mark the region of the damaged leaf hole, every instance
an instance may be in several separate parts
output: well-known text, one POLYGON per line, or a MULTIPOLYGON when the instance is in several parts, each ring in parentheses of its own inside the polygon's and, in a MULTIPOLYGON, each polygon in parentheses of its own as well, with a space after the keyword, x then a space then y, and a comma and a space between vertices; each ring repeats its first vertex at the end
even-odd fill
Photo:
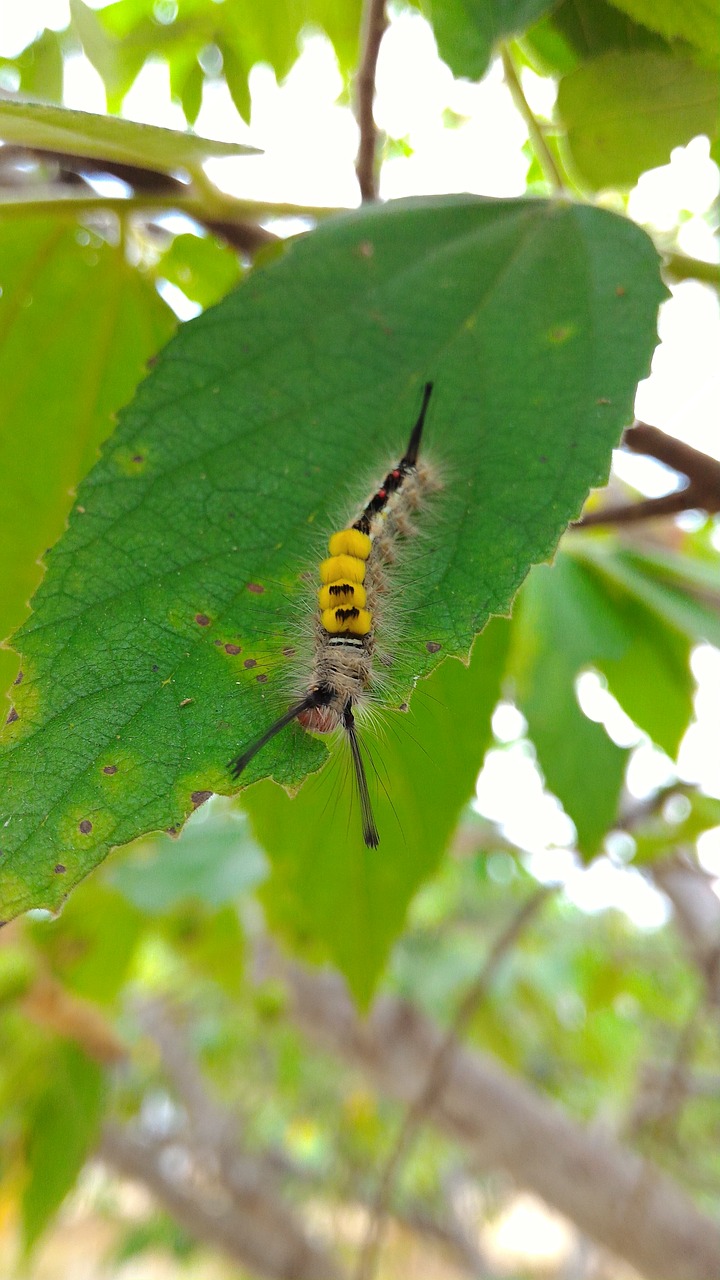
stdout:
POLYGON ((92 822, 88 819, 84 819, 79 822, 78 827, 79 831, 84 835, 88 834, 92 831, 93 827, 92 822))

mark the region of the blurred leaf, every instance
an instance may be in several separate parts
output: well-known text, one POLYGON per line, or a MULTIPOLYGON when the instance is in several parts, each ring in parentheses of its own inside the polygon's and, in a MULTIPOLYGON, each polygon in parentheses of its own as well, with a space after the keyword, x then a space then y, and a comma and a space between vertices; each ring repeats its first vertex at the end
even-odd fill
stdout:
POLYGON ((273 873, 262 895, 271 920, 300 941, 307 935, 322 942, 359 1001, 367 1005, 395 937, 401 931, 408 903, 417 886, 433 872, 455 826, 461 808, 469 799, 491 737, 491 715, 500 697, 509 633, 508 621, 496 618, 476 641, 469 669, 455 661, 447 662, 414 692, 408 717, 387 713, 378 744, 366 733, 364 747, 372 764, 374 804, 382 836, 380 849, 367 849, 362 841, 348 777, 349 760, 339 751, 330 769, 308 781, 293 800, 270 782, 254 788, 243 797, 257 836, 273 862, 273 873))
POLYGON ((72 28, 81 41, 84 53, 102 79, 105 87, 109 111, 119 112, 124 95, 128 92, 150 53, 144 42, 128 39, 118 41, 109 36, 101 17, 101 13, 90 7, 82 0, 70 0, 72 28))
MULTIPOLYGON (((639 228, 602 210, 554 202, 447 197, 368 208, 327 222, 249 278, 217 307, 182 328, 156 366, 79 495, 79 504, 36 599, 36 611, 18 639, 25 673, 2 760, 5 825, 0 885, 5 913, 56 903, 108 850, 146 831, 178 827, 192 806, 192 793, 230 788, 226 761, 286 707, 286 671, 298 642, 298 616, 315 608, 302 574, 317 562, 318 535, 340 518, 337 482, 359 459, 376 473, 403 448, 425 378, 437 382, 427 430, 455 475, 435 504, 441 518, 426 525, 432 549, 403 589, 403 638, 395 653, 393 686, 378 698, 397 706, 444 655, 464 655, 491 612, 503 613, 533 559, 545 558, 591 486, 601 482, 654 344, 656 310, 663 293, 654 249, 639 228)), ((270 775, 292 786, 327 757, 322 742, 293 725, 251 763, 247 780, 270 775)), ((366 495, 355 481, 353 505, 366 495)))
POLYGON ((455 76, 480 80, 487 70, 495 45, 506 37, 523 31, 543 13, 552 7, 553 0, 431 0, 430 17, 441 57, 449 66, 455 76))
POLYGON ((640 864, 675 853, 684 846, 694 845, 700 835, 707 831, 720 827, 720 799, 705 795, 690 787, 685 793, 672 796, 660 812, 651 814, 647 819, 633 828, 636 851, 633 861, 640 864))
POLYGON ((43 951, 53 972, 67 988, 90 1000, 104 1002, 113 1001, 127 976, 144 923, 136 908, 97 880, 85 884, 81 893, 69 900, 61 914, 53 919, 28 922, 28 928, 36 946, 43 951))
POLYGON ((231 810, 205 820, 202 812, 189 822, 178 840, 161 836, 135 847, 123 860, 114 862, 108 872, 108 881, 142 912, 155 915, 193 901, 215 908, 236 900, 239 895, 261 883, 267 875, 267 865, 264 856, 250 840, 245 817, 231 810))
POLYGON ((720 5, 717 0, 612 0, 613 4, 636 21, 658 32, 668 40, 683 39, 703 50, 714 53, 720 52, 720 5))
POLYGON ((169 916, 164 917, 161 923, 163 935, 180 954, 184 962, 196 972, 208 978, 236 999, 242 988, 244 972, 244 936, 236 910, 229 905, 213 913, 206 908, 189 906, 178 908, 169 916))
MULTIPOLYGON (((100 441, 112 430, 114 412, 131 396, 148 360, 175 329, 175 317, 157 295, 151 281, 126 263, 122 251, 82 228, 47 219, 26 217, 23 221, 0 222, 0 469, 0 564, 3 570, 0 597, 0 640, 19 624, 42 575, 39 559, 64 528, 76 484, 94 462, 100 441)), ((17 673, 17 658, 6 651, 0 654, 0 692, 17 673)))
POLYGON ((20 74, 20 89, 22 93, 37 96, 52 102, 58 102, 62 99, 63 79, 63 57, 59 33, 46 28, 38 38, 25 48, 19 56, 11 61, 1 60, 5 65, 14 65, 20 74))
POLYGON ((598 567, 602 573, 652 609, 671 626, 697 642, 705 641, 720 647, 720 589, 717 557, 707 561, 689 556, 645 548, 641 552, 614 544, 609 555, 603 540, 589 539, 574 548, 574 552, 598 567))
POLYGON ((655 32, 637 23, 605 0, 564 0, 530 29, 522 39, 523 48, 529 48, 540 60, 542 74, 557 73, 565 76, 579 64, 611 49, 630 50, 649 48, 668 48, 655 32))
POLYGON ((257 153, 256 149, 238 144, 208 140, 189 133, 184 133, 110 116, 101 116, 57 106, 0 99, 0 139, 22 145, 164 170, 186 167, 191 170, 211 158, 257 153))
POLYGON ((179 100, 188 123, 194 125, 201 108, 205 75, 195 50, 180 57, 171 57, 169 61, 170 71, 170 84, 173 97, 179 100))
POLYGON ((46 1087, 35 1102, 27 1124, 27 1161, 30 1175, 22 1200, 23 1234, 26 1252, 32 1248, 72 1187, 96 1139, 104 1102, 104 1083, 101 1069, 72 1044, 58 1042, 48 1054, 46 1087))
POLYGON ((577 701, 574 685, 578 672, 592 663, 601 664, 601 659, 620 660, 625 644, 622 628, 607 610, 603 595, 581 565, 565 555, 558 555, 553 566, 536 566, 524 585, 516 607, 511 668, 515 676, 518 705, 527 719, 529 736, 533 742, 548 787, 559 799, 576 826, 578 849, 587 857, 592 857, 615 820, 628 752, 613 743, 602 726, 585 717, 577 701))
POLYGON ((578 558, 588 567, 595 564, 600 571, 597 580, 608 611, 617 617, 627 640, 620 656, 597 655, 593 662, 607 678, 610 690, 633 721, 672 758, 676 757, 680 742, 692 718, 695 683, 689 665, 691 642, 686 633, 644 602, 612 573, 613 545, 603 538, 595 555, 586 556, 588 538, 582 538, 577 549, 578 558), (609 569, 609 575, 603 574, 603 562, 609 569))
POLYGON ((644 170, 668 163, 673 147, 684 145, 697 135, 705 133, 712 139, 717 133, 720 90, 716 73, 686 60, 651 51, 627 52, 611 51, 586 63, 560 81, 557 104, 574 162, 586 182, 594 189, 632 186, 644 170))
POLYGON ((191 300, 197 302, 204 308, 215 304, 240 281, 242 270, 236 253, 213 237, 188 234, 175 236, 169 248, 160 258, 155 269, 156 274, 179 287, 191 300))

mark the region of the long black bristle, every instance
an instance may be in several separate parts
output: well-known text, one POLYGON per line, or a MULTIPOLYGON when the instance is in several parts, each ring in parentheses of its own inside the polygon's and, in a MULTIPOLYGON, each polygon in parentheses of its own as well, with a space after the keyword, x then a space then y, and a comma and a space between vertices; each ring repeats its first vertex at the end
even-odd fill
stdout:
POLYGON ((343 725, 348 736, 360 803, 363 838, 365 845, 370 848, 376 848, 379 844, 379 835, 374 819, 365 770, 350 702, 348 702, 343 713, 343 725))
POLYGON ((411 467, 416 465, 425 418, 429 402, 433 389, 433 382, 427 382, 424 388, 423 399, 418 419, 414 427, 404 456, 400 465, 411 467))
POLYGON ((258 739, 242 754, 227 764, 233 778, 237 779, 254 756, 278 733, 300 715, 303 711, 311 709, 317 705, 317 696, 313 693, 308 695, 300 702, 294 705, 282 716, 258 739))

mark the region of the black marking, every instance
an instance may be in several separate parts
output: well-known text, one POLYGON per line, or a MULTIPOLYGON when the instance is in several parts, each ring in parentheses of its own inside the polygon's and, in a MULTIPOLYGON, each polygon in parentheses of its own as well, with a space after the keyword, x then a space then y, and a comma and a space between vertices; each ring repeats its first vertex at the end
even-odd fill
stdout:
POLYGON ((329 647, 348 647, 363 650, 365 646, 363 639, 359 637, 348 634, 340 635, 330 636, 326 642, 329 647))
POLYGON ((411 434, 405 454, 399 463, 386 477, 381 487, 372 498, 353 527, 369 536, 372 523, 372 517, 383 510, 390 498, 402 485, 407 475, 416 468, 423 428, 429 402, 433 388, 433 383, 429 382, 425 384, 420 414, 411 434))
POLYGON ((334 610, 336 620, 340 622, 344 622, 358 618, 359 614, 359 609, 355 606, 348 607, 339 607, 334 610))
POLYGON ((352 583, 343 582, 330 584, 328 589, 330 595, 337 595, 346 594, 354 595, 355 588, 352 583))

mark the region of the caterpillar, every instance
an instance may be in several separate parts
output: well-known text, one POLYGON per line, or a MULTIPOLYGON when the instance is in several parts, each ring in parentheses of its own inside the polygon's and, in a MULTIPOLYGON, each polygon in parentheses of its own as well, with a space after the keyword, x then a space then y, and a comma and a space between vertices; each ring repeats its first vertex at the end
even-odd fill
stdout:
POLYGON ((229 766, 233 779, 238 779, 251 760, 277 734, 296 719, 305 730, 326 734, 341 727, 348 739, 360 806, 363 840, 368 848, 377 848, 379 841, 357 729, 354 708, 362 708, 374 677, 377 612, 385 581, 385 566, 395 561, 394 545, 399 537, 410 537, 416 532, 408 513, 420 507, 427 493, 439 487, 433 468, 417 459, 433 384, 429 381, 424 388, 422 405, 403 457, 388 473, 353 524, 332 534, 328 544, 329 555, 319 566, 320 585, 314 632, 314 652, 305 693, 229 766))

